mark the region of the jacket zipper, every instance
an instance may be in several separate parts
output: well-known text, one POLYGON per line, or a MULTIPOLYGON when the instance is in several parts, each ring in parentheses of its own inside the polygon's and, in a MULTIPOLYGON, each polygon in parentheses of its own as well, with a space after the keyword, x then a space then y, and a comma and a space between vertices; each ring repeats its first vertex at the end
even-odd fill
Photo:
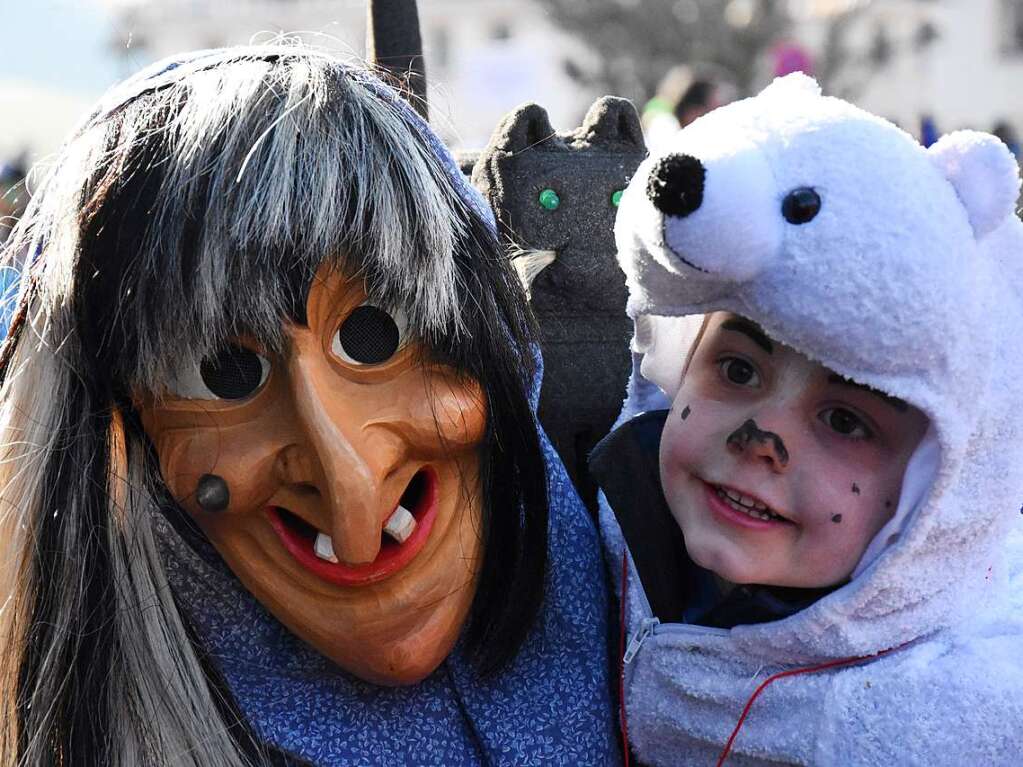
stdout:
POLYGON ((631 637, 623 656, 623 663, 627 664, 631 663, 643 643, 653 632, 655 627, 659 625, 660 621, 655 617, 643 619, 638 630, 631 637))
MULTIPOLYGON (((643 618, 638 628, 631 636, 622 657, 623 663, 623 668, 633 660, 647 638, 654 634, 671 633, 710 636, 722 636, 730 634, 729 630, 683 623, 663 623, 653 615, 652 609, 641 585, 638 589, 643 613, 647 617, 643 618)), ((626 569, 623 573, 623 583, 627 580, 628 573, 626 569)), ((626 587, 623 585, 623 599, 626 587)))

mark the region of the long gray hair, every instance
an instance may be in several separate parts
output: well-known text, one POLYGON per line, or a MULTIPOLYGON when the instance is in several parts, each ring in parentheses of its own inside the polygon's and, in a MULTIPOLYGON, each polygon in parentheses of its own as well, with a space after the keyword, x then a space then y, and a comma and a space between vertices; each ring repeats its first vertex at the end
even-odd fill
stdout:
POLYGON ((546 558, 547 505, 544 463, 526 392, 532 380, 530 327, 522 293, 504 259, 485 214, 426 125, 388 89, 366 72, 296 45, 210 52, 149 70, 112 92, 64 148, 5 249, 32 253, 14 323, 0 358, 0 492, 8 596, 3 610, 0 764, 236 765, 272 763, 272 755, 255 739, 168 587, 151 522, 167 499, 153 455, 131 404, 138 391, 159 392, 181 366, 195 363, 243 332, 280 352, 283 318, 302 320, 308 283, 324 261, 365 280, 370 296, 403 310, 426 352, 481 382, 488 401, 488 431, 481 453, 485 556, 467 637, 485 671, 498 668, 514 655, 540 607, 546 558), (517 599, 493 599, 497 592, 517 594, 517 599))

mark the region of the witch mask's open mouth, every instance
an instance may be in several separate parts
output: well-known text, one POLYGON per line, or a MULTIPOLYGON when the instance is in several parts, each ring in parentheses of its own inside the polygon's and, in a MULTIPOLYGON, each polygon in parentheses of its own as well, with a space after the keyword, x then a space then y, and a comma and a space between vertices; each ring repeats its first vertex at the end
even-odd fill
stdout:
POLYGON ((409 563, 424 546, 432 528, 437 512, 437 479, 435 473, 427 468, 415 474, 381 529, 381 545, 377 556, 370 564, 350 565, 338 561, 330 535, 314 526, 287 509, 277 506, 269 507, 266 512, 272 527, 289 553, 304 567, 325 581, 342 586, 362 586, 381 581, 409 563))

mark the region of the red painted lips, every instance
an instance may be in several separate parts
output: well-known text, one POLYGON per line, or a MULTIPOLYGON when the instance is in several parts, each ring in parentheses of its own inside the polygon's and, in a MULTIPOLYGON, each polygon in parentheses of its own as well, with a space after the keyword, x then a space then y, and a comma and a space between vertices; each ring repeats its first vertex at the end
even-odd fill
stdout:
POLYGON ((424 470, 416 476, 421 478, 422 485, 414 508, 408 509, 416 519, 417 525, 411 536, 402 544, 384 535, 378 556, 373 562, 363 565, 349 565, 342 563, 333 563, 319 558, 314 551, 314 538, 304 534, 286 521, 277 507, 269 507, 266 512, 271 525, 286 549, 301 565, 323 580, 339 586, 365 586, 381 581, 406 566, 418 553, 426 543, 437 515, 437 478, 431 470, 424 470))

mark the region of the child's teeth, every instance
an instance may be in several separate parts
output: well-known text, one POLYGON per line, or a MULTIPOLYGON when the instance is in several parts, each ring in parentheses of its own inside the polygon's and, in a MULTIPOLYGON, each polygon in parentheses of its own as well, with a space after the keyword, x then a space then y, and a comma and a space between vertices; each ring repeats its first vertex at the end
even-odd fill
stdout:
POLYGON ((748 496, 733 492, 718 486, 717 491, 718 495, 732 508, 748 515, 765 521, 773 519, 775 515, 769 511, 768 507, 760 502, 748 496))
POLYGON ((337 563, 339 561, 336 556, 333 549, 331 537, 319 531, 315 540, 314 547, 314 551, 317 557, 328 562, 337 563))
POLYGON ((384 526, 384 531, 399 543, 404 543, 415 530, 417 523, 415 519, 411 513, 401 505, 399 505, 384 526))

